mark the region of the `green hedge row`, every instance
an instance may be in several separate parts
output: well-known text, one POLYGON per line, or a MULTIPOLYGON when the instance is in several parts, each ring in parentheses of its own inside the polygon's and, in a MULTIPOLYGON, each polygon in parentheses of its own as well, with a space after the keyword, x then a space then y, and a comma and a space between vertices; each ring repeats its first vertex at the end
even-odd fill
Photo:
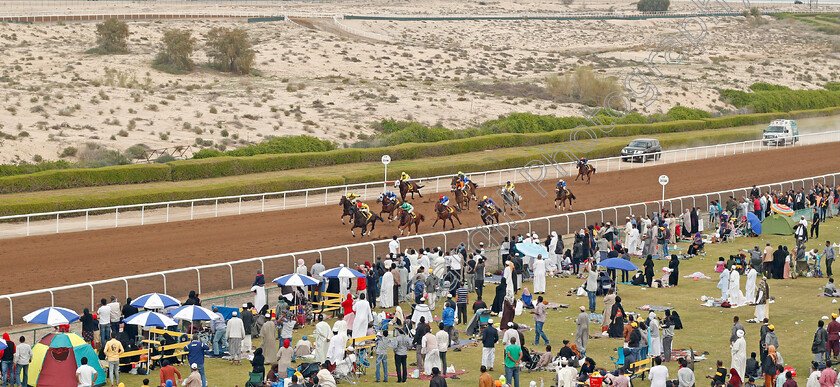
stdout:
MULTIPOLYGON (((196 187, 166 187, 124 191, 112 191, 86 195, 53 197, 37 196, 0 202, 0 216, 7 215, 43 212, 155 202, 258 193, 367 182, 382 178, 379 171, 358 170, 345 173, 340 176, 285 176, 254 181, 203 185, 196 187)), ((489 157, 479 160, 466 162, 457 158, 444 161, 425 162, 421 160, 403 169, 410 174, 420 176, 447 174, 459 169, 467 173, 495 169, 520 167, 532 160, 543 158, 537 151, 526 151, 511 157, 489 157)), ((739 130, 693 133, 660 139, 663 147, 683 147, 723 142, 743 141, 758 138, 758 133, 754 130, 739 130)), ((625 144, 622 140, 615 139, 602 142, 593 151, 577 154, 591 158, 608 157, 616 155, 625 144)))
POLYGON ((197 187, 173 187, 111 192, 103 192, 87 195, 52 197, 34 197, 0 203, 0 216, 100 207, 195 199, 208 197, 229 196, 300 189, 311 187, 336 185, 343 184, 344 179, 340 177, 295 176, 245 182, 235 182, 212 185, 204 185, 197 187))
POLYGON ((760 91, 749 93, 743 91, 727 89, 720 92, 722 97, 728 102, 739 108, 748 107, 757 113, 780 112, 788 111, 792 110, 817 109, 840 106, 840 92, 825 90, 785 90, 783 89, 760 91))
MULTIPOLYGON (((538 145, 568 141, 574 129, 560 129, 555 131, 536 133, 503 133, 428 143, 411 143, 379 148, 359 148, 341 149, 323 152, 280 154, 267 154, 243 157, 226 156, 176 161, 164 164, 149 164, 87 169, 54 170, 19 176, 0 177, 0 193, 8 193, 82 187, 141 183, 159 181, 182 181, 265 172, 364 162, 378 162, 381 156, 386 153, 396 160, 405 160, 452 155, 503 148, 538 145)), ((795 118, 840 114, 840 108, 832 107, 816 110, 794 111, 786 113, 762 113, 690 120, 616 125, 607 132, 596 127, 592 128, 597 137, 637 136, 733 127, 766 123, 778 118, 795 118)), ((567 124, 566 119, 547 116, 519 115, 518 119, 507 121, 505 125, 521 125, 513 128, 504 128, 510 131, 528 131, 532 125, 547 125, 559 127, 567 124)), ((588 139, 587 132, 579 131, 576 136, 580 140, 588 139)), ((421 175, 427 176, 431 173, 421 171, 421 175)), ((499 125, 491 121, 488 125, 499 125)))
POLYGON ((171 180, 171 167, 164 164, 139 164, 86 169, 75 169, 51 170, 24 175, 19 175, 0 177, 0 193, 12 193, 94 186, 100 186, 116 184, 133 184, 171 180))

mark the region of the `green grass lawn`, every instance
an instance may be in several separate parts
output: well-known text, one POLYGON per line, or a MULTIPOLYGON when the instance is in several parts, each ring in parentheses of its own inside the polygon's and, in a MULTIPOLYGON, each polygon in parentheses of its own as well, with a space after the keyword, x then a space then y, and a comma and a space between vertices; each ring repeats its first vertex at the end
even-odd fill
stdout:
MULTIPOLYGON (((695 367, 698 386, 707 384, 705 376, 711 374, 715 359, 721 359, 728 369, 730 364, 729 337, 733 316, 740 316, 745 326, 748 352, 758 351, 759 324, 749 324, 744 321, 754 317, 754 307, 744 307, 733 309, 711 308, 701 306, 700 296, 719 296, 714 268, 718 256, 725 256, 769 242, 773 247, 781 244, 792 245, 792 236, 763 236, 759 238, 738 238, 734 243, 707 245, 706 256, 680 262, 680 276, 700 271, 714 279, 694 281, 682 278, 676 288, 654 289, 619 285, 619 292, 626 310, 643 313, 636 307, 647 304, 674 306, 683 320, 684 329, 676 331, 673 343, 673 349, 693 347, 696 351, 708 351, 707 360, 698 362, 695 367)), ((800 385, 804 385, 812 357, 810 347, 819 317, 836 312, 840 306, 832 303, 833 298, 817 297, 826 281, 821 278, 799 278, 794 280, 769 280, 770 292, 776 301, 770 308, 770 320, 775 326, 781 344, 779 350, 788 365, 795 367, 800 374, 796 379, 800 385)), ((584 280, 574 279, 547 279, 547 301, 570 304, 569 308, 549 312, 545 330, 556 352, 560 347, 563 339, 573 340, 578 306, 588 304, 587 298, 565 296, 568 290, 579 285, 584 280)), ((460 352, 448 352, 448 362, 457 368, 469 371, 458 380, 447 380, 451 387, 476 386, 479 373, 481 350, 477 347, 470 347, 460 352)), ((246 365, 235 367, 222 360, 207 359, 207 370, 209 386, 243 386, 251 367, 246 365)), ((600 338, 589 340, 588 355, 609 370, 614 369, 609 357, 624 343, 619 339, 600 338)), ((828 220, 821 229, 821 236, 807 243, 808 248, 821 248, 826 240, 840 241, 840 229, 838 220, 828 220)), ((525 373, 520 376, 520 384, 526 387, 529 381, 544 378, 547 386, 551 386, 554 374, 549 372, 525 373)), ((140 386, 143 376, 122 374, 121 379, 128 386, 140 386)), ((496 367, 492 377, 497 378, 503 373, 501 345, 497 345, 496 367)), ((373 366, 361 378, 362 383, 374 383, 374 370, 373 366)), ((531 315, 523 313, 514 320, 533 326, 531 315)), ((295 341, 305 334, 312 335, 312 325, 295 332, 295 341)), ((673 362, 668 365, 671 378, 676 378, 677 364, 673 362)), ((533 344, 534 332, 525 332, 526 344, 533 344)), ((427 385, 427 381, 409 380, 408 386, 427 385)), ((590 324, 590 334, 600 333, 600 325, 590 324)), ((657 261, 657 272, 666 265, 668 261, 657 261)), ((635 386, 648 386, 648 381, 635 380, 635 386)), ((149 377, 153 382, 160 379, 156 371, 149 377)), ((389 354, 390 371, 394 372, 393 357, 389 354)), ((602 297, 598 297, 598 311, 603 309, 602 297)), ((179 370, 186 376, 188 366, 180 366, 179 370)), ((414 353, 408 353, 409 364, 414 360, 414 353)), ((635 264, 641 266, 641 259, 634 259, 635 264)), ((747 277, 742 276, 742 291, 747 277)), ((686 243, 680 243, 679 247, 686 249, 686 243)), ((493 291, 485 288, 485 295, 493 291)), ((435 314, 439 317, 440 305, 435 314)), ((403 310, 411 310, 405 304, 403 310)))

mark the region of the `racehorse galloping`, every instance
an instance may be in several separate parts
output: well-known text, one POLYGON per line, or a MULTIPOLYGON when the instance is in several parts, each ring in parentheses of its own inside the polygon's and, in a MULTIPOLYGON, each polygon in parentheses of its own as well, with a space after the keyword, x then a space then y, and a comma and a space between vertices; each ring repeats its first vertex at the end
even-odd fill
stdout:
POLYGON ((582 182, 585 178, 588 185, 591 179, 591 175, 595 173, 597 169, 591 165, 585 164, 581 161, 577 161, 576 166, 578 169, 578 174, 575 179, 576 182, 580 177, 582 182))
POLYGON ((516 210, 521 213, 523 211, 519 208, 521 196, 514 192, 510 192, 505 190, 501 190, 502 201, 503 205, 503 211, 506 212, 508 205, 511 210, 516 210))
POLYGON ((488 225, 494 223, 499 224, 499 215, 500 209, 496 206, 489 207, 482 202, 479 202, 478 207, 481 218, 485 225, 488 225))
POLYGON ((352 222, 353 210, 356 208, 352 202, 346 196, 342 196, 339 203, 340 206, 343 206, 343 212, 341 218, 342 224, 346 224, 344 220, 344 216, 349 216, 352 222))
POLYGON ((576 200, 576 198, 570 190, 566 188, 567 189, 556 189, 557 195, 554 201, 554 205, 559 209, 560 207, 557 203, 559 200, 562 205, 564 211, 566 208, 566 202, 568 199, 569 207, 570 212, 572 209, 573 200, 576 200))
POLYGON ((459 211, 465 210, 469 210, 469 204, 471 199, 469 194, 465 194, 462 190, 457 189, 453 189, 455 200, 456 205, 459 211))
POLYGON ((444 205, 440 203, 437 203, 435 208, 436 216, 437 217, 432 227, 434 228, 438 220, 443 220, 443 228, 445 231, 445 225, 447 220, 450 220, 451 228, 454 229, 453 217, 458 221, 460 226, 462 224, 454 208, 444 205))
MULTIPOLYGON (((469 197, 473 200, 477 200, 477 192, 478 184, 469 179, 464 188, 464 190, 469 197)), ((451 183, 452 192, 456 192, 457 190, 458 177, 457 175, 452 178, 451 183)), ((467 199, 467 204, 469 201, 467 199)))
POLYGON ((382 209, 379 213, 380 217, 384 213, 388 214, 389 224, 393 219, 395 214, 394 213, 397 208, 399 204, 398 201, 390 199, 383 194, 380 194, 377 200, 377 203, 382 203, 382 209))
POLYGON ((410 181, 406 182, 401 180, 394 185, 399 188, 402 201, 405 202, 407 194, 410 193, 413 201, 414 197, 414 193, 418 194, 422 199, 422 195, 419 190, 425 186, 417 184, 416 182, 410 181))
POLYGON ((361 228, 362 232, 361 236, 363 237, 367 234, 369 234, 367 227, 370 224, 371 227, 370 232, 374 230, 376 221, 385 221, 378 215, 370 212, 367 216, 360 211, 357 207, 350 207, 354 210, 351 219, 353 225, 350 230, 354 238, 355 236, 354 228, 361 228))
POLYGON ((413 218, 408 212, 404 210, 400 210, 397 216, 400 222, 398 227, 401 236, 403 234, 404 230, 408 230, 408 235, 410 235, 410 229, 413 224, 415 228, 415 234, 419 234, 418 233, 419 224, 425 220, 425 218, 422 214, 416 213, 413 218))

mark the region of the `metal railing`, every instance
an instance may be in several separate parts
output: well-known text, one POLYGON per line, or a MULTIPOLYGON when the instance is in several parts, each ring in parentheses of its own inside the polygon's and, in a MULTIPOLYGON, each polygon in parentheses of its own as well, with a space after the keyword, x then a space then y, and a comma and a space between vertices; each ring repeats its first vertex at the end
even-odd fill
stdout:
MULTIPOLYGON (((130 283, 141 288, 143 292, 160 291, 164 293, 183 294, 190 290, 205 291, 217 291, 249 286, 257 269, 261 270, 269 279, 293 271, 299 258, 320 258, 327 266, 336 265, 342 260, 348 267, 352 260, 368 260, 362 256, 369 256, 372 260, 387 253, 389 240, 380 240, 266 256, 221 263, 161 271, 4 295, 0 295, 0 300, 8 300, 10 325, 15 323, 15 300, 33 310, 46 304, 56 306, 56 294, 62 297, 60 305, 75 308, 88 304, 87 293, 91 308, 95 305, 97 289, 102 293, 131 295, 130 283)), ((734 196, 742 194, 745 198, 753 187, 745 187, 714 192, 669 198, 661 202, 643 202, 521 220, 506 219, 505 223, 403 237, 400 241, 401 246, 411 245, 415 247, 437 246, 447 248, 463 242, 467 249, 472 249, 482 242, 487 246, 499 246, 504 237, 525 231, 532 232, 545 230, 547 236, 551 231, 566 230, 561 234, 569 234, 572 230, 585 227, 593 222, 613 221, 617 225, 622 218, 634 214, 648 214, 652 211, 661 212, 665 207, 676 213, 682 213, 685 209, 693 207, 707 208, 713 198, 722 201, 729 195, 734 196)), ((817 182, 832 186, 838 183, 840 172, 830 174, 767 184, 756 185, 763 191, 784 191, 788 189, 805 188, 807 182, 813 185, 817 182)))
POLYGON ((339 21, 345 18, 341 15, 336 15, 332 18, 335 25, 340 29, 348 33, 370 39, 375 40, 386 42, 390 42, 394 40, 392 37, 363 30, 353 27, 348 26, 344 24, 339 21))
MULTIPOLYGON (((354 192, 360 195, 361 200, 374 200, 391 181, 372 182, 263 193, 193 199, 34 213, 17 215, 0 216, 0 238, 15 237, 149 224, 270 211, 334 204, 345 194, 354 192)), ((767 145, 760 139, 737 142, 668 150, 651 154, 650 162, 628 163, 623 161, 627 156, 594 159, 589 162, 598 172, 614 171, 740 154, 780 148, 776 145, 767 145)), ((508 180, 517 184, 531 167, 522 167, 467 173, 472 180, 484 187, 504 184, 508 180)), ((840 130, 799 135, 799 141, 787 146, 840 141, 840 130)), ((415 179, 418 183, 435 192, 449 191, 452 174, 415 179)), ((543 160, 547 166, 547 173, 553 170, 553 178, 557 179, 571 176, 575 173, 574 162, 553 163, 554 160, 543 160)))

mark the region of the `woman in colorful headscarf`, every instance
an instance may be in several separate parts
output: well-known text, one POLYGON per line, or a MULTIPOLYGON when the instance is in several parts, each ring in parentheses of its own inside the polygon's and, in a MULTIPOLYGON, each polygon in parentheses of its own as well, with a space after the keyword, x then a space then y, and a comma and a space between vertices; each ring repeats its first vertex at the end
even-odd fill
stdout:
POLYGON ((775 380, 778 372, 777 365, 778 356, 774 345, 769 345, 767 348, 767 354, 762 364, 762 369, 765 379, 765 386, 775 386, 775 380))

